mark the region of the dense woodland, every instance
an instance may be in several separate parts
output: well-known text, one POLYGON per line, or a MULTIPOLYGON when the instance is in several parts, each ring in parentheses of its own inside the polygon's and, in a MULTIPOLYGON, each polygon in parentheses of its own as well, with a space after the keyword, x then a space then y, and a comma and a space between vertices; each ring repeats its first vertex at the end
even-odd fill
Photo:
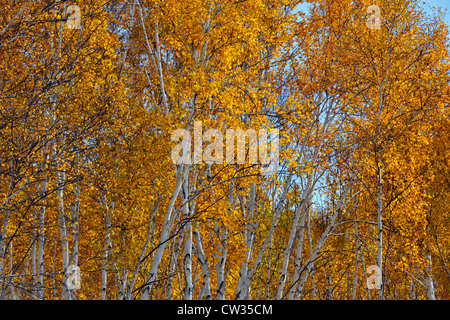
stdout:
POLYGON ((82 0, 64 1, 0 0, 0 299, 444 299, 450 299, 450 135, 448 27, 442 22, 442 12, 416 0, 310 0, 306 11, 301 0, 82 0), (192 131, 194 121, 202 121, 204 131, 210 127, 224 132, 228 129, 279 129, 279 168, 275 175, 261 175, 261 163, 177 164, 171 160, 172 134, 177 128, 192 131), (381 271, 381 287, 369 290, 367 268, 372 265, 381 271), (69 266, 80 267, 80 289, 68 288, 69 266), (375 3, 380 9, 380 28, 369 28, 372 14, 366 9, 375 3), (81 9, 78 27, 75 20, 71 4, 81 9))

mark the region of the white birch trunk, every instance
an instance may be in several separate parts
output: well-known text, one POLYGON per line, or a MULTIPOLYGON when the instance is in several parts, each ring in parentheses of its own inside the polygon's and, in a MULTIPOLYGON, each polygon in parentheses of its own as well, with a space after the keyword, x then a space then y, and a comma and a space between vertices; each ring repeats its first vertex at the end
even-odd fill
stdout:
MULTIPOLYGON (((247 283, 248 266, 251 260, 252 255, 253 251, 253 241, 254 237, 253 226, 251 222, 253 218, 254 211, 255 205, 255 185, 256 184, 252 183, 250 189, 250 196, 248 204, 248 217, 249 222, 245 226, 243 234, 245 245, 246 256, 240 271, 239 276, 236 292, 239 293, 246 288, 248 289, 247 283)), ((245 210, 242 198, 240 201, 244 219, 245 217, 245 210)), ((245 296, 248 296, 248 290, 245 294, 245 296)))
MULTIPOLYGON (((176 173, 176 185, 172 194, 171 200, 165 211, 164 219, 159 241, 155 254, 153 257, 149 275, 146 282, 143 287, 141 295, 141 300, 147 300, 154 281, 156 278, 158 267, 163 255, 163 252, 170 232, 172 221, 172 213, 176 199, 180 192, 183 180, 181 173, 176 173)), ((178 170, 182 170, 181 168, 178 170)))
POLYGON ((270 292, 271 274, 271 265, 272 253, 272 249, 273 241, 271 241, 268 251, 268 259, 266 275, 266 279, 265 298, 266 300, 270 300, 270 292))
POLYGON ((37 231, 37 214, 36 210, 37 209, 33 210, 33 218, 32 239, 33 239, 32 246, 31 256, 32 264, 32 275, 34 284, 33 287, 32 293, 32 297, 36 297, 37 295, 37 289, 36 285, 38 281, 37 282, 36 263, 36 243, 38 238, 37 231))
POLYGON ((297 228, 300 216, 301 209, 303 204, 300 204, 297 208, 294 218, 293 225, 292 225, 286 248, 283 254, 283 261, 280 280, 279 283, 277 293, 277 300, 281 300, 283 296, 283 292, 287 277, 288 266, 293 245, 295 238, 296 233, 297 235, 297 228))
POLYGON ((38 242, 37 265, 38 278, 37 287, 37 297, 40 301, 44 299, 44 282, 43 278, 44 268, 44 255, 45 233, 45 207, 46 203, 45 203, 47 188, 47 179, 45 176, 42 182, 42 192, 44 196, 41 206, 38 219, 38 242))
POLYGON ((199 231, 195 230, 193 233, 194 238, 195 250, 194 252, 199 262, 201 269, 203 282, 202 283, 201 293, 199 295, 199 299, 202 299, 204 295, 204 300, 211 300, 211 295, 210 280, 209 276, 210 272, 208 270, 207 260, 204 252, 202 242, 199 231))
POLYGON ((59 221, 59 225, 61 241, 62 253, 62 266, 63 280, 62 289, 63 299, 68 300, 71 298, 70 291, 67 285, 67 269, 69 266, 69 255, 68 236, 66 226, 64 206, 64 184, 65 180, 64 169, 64 164, 62 170, 63 171, 56 171, 56 181, 57 185, 56 194, 58 199, 59 221))
POLYGON ((102 262, 101 277, 101 300, 105 300, 106 299, 107 285, 107 274, 108 254, 108 245, 109 239, 108 232, 107 230, 107 235, 105 235, 105 237, 103 245, 102 262))
POLYGON ((189 196, 189 191, 188 180, 184 181, 184 185, 181 199, 184 204, 183 209, 184 214, 184 218, 187 221, 184 227, 185 231, 185 237, 183 259, 183 267, 185 283, 184 300, 192 300, 193 287, 192 276, 192 225, 190 220, 190 211, 188 198, 189 196))
MULTIPOLYGON (((73 265, 78 266, 78 257, 79 253, 78 248, 79 223, 79 201, 80 191, 79 184, 75 184, 75 189, 74 196, 75 198, 72 204, 71 213, 72 238, 72 247, 70 257, 70 263, 73 265)), ((71 293, 72 295, 71 299, 76 299, 76 292, 74 289, 71 293)))
MULTIPOLYGON (((313 246, 312 242, 311 231, 311 226, 310 211, 308 207, 307 212, 307 231, 309 247, 310 255, 311 257, 313 253, 312 245, 313 246)), ((316 298, 315 280, 314 265, 314 260, 312 260, 310 265, 312 294, 313 296, 313 300, 317 299, 316 298)))
POLYGON ((358 277, 359 257, 358 258, 359 249, 359 245, 358 226, 356 220, 355 222, 355 227, 354 231, 355 235, 355 267, 353 281, 352 296, 352 300, 355 300, 356 298, 357 285, 358 277))
POLYGON ((427 269, 425 271, 426 277, 426 281, 427 299, 430 300, 436 300, 435 293, 434 285, 432 275, 432 265, 431 254, 429 253, 427 253, 427 257, 428 263, 427 269))
MULTIPOLYGON (((220 262, 216 264, 216 286, 217 284, 216 300, 225 300, 226 273, 225 268, 227 256, 227 241, 228 231, 225 227, 221 228, 217 223, 214 227, 214 231, 217 238, 219 238, 218 249, 219 255, 215 255, 216 259, 220 262)), ((236 202, 237 197, 233 197, 235 185, 233 180, 229 186, 228 200, 233 207, 236 202)))
POLYGON ((166 295, 166 300, 170 300, 172 298, 173 280, 175 274, 175 270, 183 238, 181 235, 176 238, 175 244, 174 242, 173 246, 171 250, 169 266, 168 271, 168 276, 169 278, 167 282, 166 295))
POLYGON ((117 270, 114 278, 115 280, 116 290, 117 288, 118 292, 117 300, 125 300, 126 295, 126 291, 127 273, 125 262, 126 264, 125 249, 126 245, 125 238, 125 229, 121 230, 121 248, 120 257, 122 266, 122 270, 117 270))
POLYGON ((382 250, 382 227, 383 229, 382 222, 382 189, 381 172, 379 168, 378 175, 378 187, 377 210, 377 264, 379 268, 379 273, 381 278, 380 280, 379 299, 384 301, 384 285, 383 281, 382 250))
MULTIPOLYGON (((304 222, 306 215, 301 213, 307 212, 307 206, 309 202, 308 200, 312 193, 312 189, 309 183, 308 186, 303 192, 300 204, 297 206, 294 217, 293 225, 292 225, 287 245, 283 255, 283 260, 282 271, 278 288, 277 295, 277 299, 280 300, 283 298, 283 292, 284 288, 287 278, 287 271, 290 260, 291 253, 296 234, 297 234, 300 217, 302 217, 302 222, 300 228, 301 228, 300 232, 302 233, 301 238, 302 243, 303 241, 303 228, 304 222)), ((297 256, 301 257, 301 253, 297 256)), ((294 278, 295 276, 295 270, 294 272, 294 278)))
POLYGON ((279 219, 281 213, 283 209, 284 204, 293 174, 291 172, 287 178, 284 187, 283 193, 275 208, 272 211, 272 223, 267 236, 260 249, 253 265, 250 269, 244 268, 244 272, 239 276, 238 284, 239 284, 236 290, 236 294, 235 299, 240 300, 245 299, 248 295, 250 283, 251 279, 253 275, 260 263, 267 246, 271 240, 279 219))
POLYGON ((307 279, 311 272, 312 268, 312 264, 315 260, 317 256, 324 244, 330 234, 335 227, 335 222, 340 211, 345 202, 348 193, 350 189, 350 185, 348 185, 341 196, 339 202, 331 219, 330 222, 316 244, 314 251, 305 265, 307 270, 301 279, 295 295, 293 299, 299 299, 299 297, 302 292, 303 287, 307 279))
POLYGON ((294 273, 293 278, 294 282, 291 286, 289 290, 289 293, 288 300, 294 300, 297 285, 296 285, 301 273, 302 268, 302 254, 303 248, 304 234, 306 218, 306 212, 304 212, 303 214, 302 212, 302 217, 300 222, 298 236, 297 238, 296 255, 294 266, 294 273))
POLYGON ((110 220, 111 216, 111 210, 107 201, 106 195, 103 195, 102 202, 106 209, 106 213, 104 219, 105 238, 103 244, 102 260, 101 277, 101 300, 105 300, 107 291, 107 284, 108 268, 107 270, 108 262, 108 253, 110 249, 110 240, 111 224, 110 220))
POLYGON ((158 207, 161 200, 161 194, 159 194, 154 207, 151 213, 148 224, 146 239, 143 246, 141 250, 141 252, 136 264, 132 278, 132 279, 127 289, 127 300, 131 300, 134 286, 137 275, 140 268, 141 263, 149 242, 151 234, 151 229, 154 215, 157 210, 158 207))
POLYGON ((221 232, 220 242, 219 246, 221 255, 219 257, 219 262, 216 266, 217 282, 217 287, 216 300, 225 300, 225 291, 226 281, 225 283, 226 277, 225 267, 227 256, 227 245, 226 243, 228 231, 224 228, 221 231, 220 228, 216 226, 216 234, 219 234, 221 232))
POLYGON ((11 299, 14 300, 16 299, 14 283, 13 278, 13 243, 12 239, 9 243, 10 254, 9 265, 9 275, 11 276, 10 279, 10 285, 11 299))

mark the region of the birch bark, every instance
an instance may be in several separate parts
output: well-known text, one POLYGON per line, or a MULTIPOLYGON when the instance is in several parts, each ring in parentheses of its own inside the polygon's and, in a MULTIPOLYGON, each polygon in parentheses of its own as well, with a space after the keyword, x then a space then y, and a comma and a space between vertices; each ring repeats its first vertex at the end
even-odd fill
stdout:
MULTIPOLYGON (((43 197, 39 214, 38 219, 38 242, 37 265, 38 280, 37 285, 37 297, 40 301, 44 299, 44 279, 43 275, 44 271, 44 258, 43 260, 44 255, 45 235, 45 216, 46 204, 47 182, 47 177, 48 176, 44 175, 42 183, 42 191, 43 197)), ((46 160, 47 154, 44 157, 46 160)))
POLYGON ((204 252, 201 238, 200 234, 198 230, 194 230, 193 234, 194 238, 195 250, 194 252, 199 262, 201 268, 202 276, 202 285, 201 290, 199 295, 199 299, 202 299, 204 295, 204 300, 211 300, 210 277, 209 278, 210 273, 208 269, 207 260, 204 252))
MULTIPOLYGON (((330 222, 327 226, 325 230, 320 237, 318 241, 312 254, 306 264, 302 268, 306 268, 306 272, 301 279, 298 287, 294 296, 294 299, 299 299, 299 297, 302 292, 303 287, 307 279, 311 272, 312 267, 312 263, 317 259, 317 255, 325 243, 325 242, 335 227, 335 222, 340 212, 342 207, 346 201, 347 196, 350 189, 350 185, 347 186, 341 196, 339 202, 336 207, 332 217, 331 216, 330 222)), ((300 279, 296 279, 295 282, 299 280, 300 279)))
POLYGON ((107 201, 106 195, 103 195, 102 199, 102 203, 105 207, 106 212, 104 218, 104 224, 105 236, 103 244, 102 260, 101 279, 101 300, 106 300, 107 287, 108 267, 107 269, 108 263, 108 253, 111 247, 110 246, 111 219, 111 210, 107 201))
POLYGON ((293 174, 289 172, 289 174, 284 185, 283 192, 281 197, 277 204, 272 211, 272 222, 267 236, 260 249, 253 265, 249 270, 245 265, 242 274, 239 275, 238 285, 236 291, 236 300, 240 300, 245 299, 248 295, 250 284, 250 280, 260 263, 267 246, 271 240, 276 227, 285 202, 288 190, 290 186, 291 181, 293 174))
POLYGON ((176 174, 176 184, 172 194, 171 200, 165 211, 163 224, 159 240, 158 247, 153 257, 149 275, 146 282, 143 287, 141 295, 141 300, 147 300, 154 281, 156 278, 158 267, 163 255, 163 253, 169 234, 171 228, 172 220, 172 213, 176 199, 180 192, 183 180, 183 177, 181 173, 182 168, 179 169, 176 174))
MULTIPOLYGON (((297 234, 299 221, 302 215, 302 222, 300 226, 301 230, 300 229, 301 234, 303 231, 304 216, 303 218, 302 214, 305 210, 305 204, 306 202, 304 198, 307 192, 303 192, 302 199, 296 209, 294 217, 293 225, 292 225, 287 244, 287 246, 283 254, 283 261, 281 275, 278 287, 277 294, 277 299, 280 300, 283 298, 283 292, 284 288, 287 278, 287 271, 290 260, 291 253, 296 234, 297 234)), ((300 239, 303 243, 303 234, 300 239)), ((297 244, 300 245, 300 243, 297 244)))
POLYGON ((186 300, 191 300, 192 298, 193 287, 192 276, 192 225, 190 219, 190 211, 188 198, 189 196, 189 190, 188 179, 186 182, 185 180, 182 194, 181 199, 184 204, 183 206, 184 218, 186 220, 185 231, 184 251, 183 256, 183 267, 185 283, 184 298, 186 300))
POLYGON ((157 210, 158 207, 161 200, 161 194, 158 194, 158 197, 149 218, 148 226, 147 230, 146 239, 142 248, 137 262, 135 267, 131 282, 128 286, 127 291, 127 300, 131 300, 133 290, 137 275, 141 265, 143 257, 148 245, 150 239, 153 220, 154 215, 157 210))
POLYGON ((430 300, 436 300, 435 293, 434 285, 432 275, 432 267, 431 254, 429 253, 428 252, 426 258, 428 262, 428 265, 425 271, 426 277, 426 281, 427 299, 430 300))

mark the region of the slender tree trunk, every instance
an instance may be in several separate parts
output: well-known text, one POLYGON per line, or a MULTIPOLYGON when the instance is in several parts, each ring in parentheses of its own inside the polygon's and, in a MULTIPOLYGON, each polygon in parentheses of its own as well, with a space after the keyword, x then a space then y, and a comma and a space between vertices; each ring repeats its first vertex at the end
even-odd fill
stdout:
POLYGON ((411 281, 409 293, 409 299, 411 300, 415 300, 415 282, 412 278, 411 281))
POLYGON ((150 216, 148 224, 146 239, 143 246, 139 257, 135 267, 131 282, 128 286, 127 293, 127 299, 131 301, 134 286, 136 278, 142 262, 143 257, 147 248, 150 239, 151 233, 151 229, 154 215, 157 210, 158 207, 161 200, 161 194, 158 194, 158 197, 150 216))
POLYGON ((11 299, 14 300, 16 299, 14 283, 13 270, 13 243, 12 239, 9 243, 10 256, 9 263, 9 275, 11 276, 10 279, 10 285, 11 299))
MULTIPOLYGON (((176 185, 172 194, 171 200, 169 204, 166 209, 164 217, 163 226, 160 235, 159 243, 154 256, 153 257, 149 275, 146 282, 143 287, 141 295, 141 300, 147 300, 157 274, 158 267, 163 255, 164 249, 170 232, 172 221, 172 213, 176 199, 178 196, 182 186, 183 178, 182 173, 176 173, 176 185)), ((180 167, 179 170, 183 170, 180 167)))
POLYGON ((192 300, 193 287, 192 276, 192 225, 190 219, 190 211, 188 198, 189 196, 189 180, 186 180, 184 183, 182 195, 181 200, 184 204, 183 209, 184 214, 184 218, 186 221, 186 225, 184 226, 185 232, 184 250, 183 257, 183 266, 185 285, 184 296, 184 300, 192 300))
MULTIPOLYGON (((297 238, 296 255, 294 266, 294 272, 293 279, 294 283, 290 286, 289 295, 288 300, 294 300, 295 296, 297 285, 296 285, 300 277, 302 268, 302 256, 304 236, 305 225, 307 213, 302 211, 302 215, 301 219, 297 238)), ((302 209, 306 211, 306 208, 302 209)))
POLYGON ((358 277, 358 273, 359 259, 358 255, 359 251, 359 246, 358 227, 357 222, 355 222, 355 227, 354 231, 355 235, 355 267, 353 281, 352 296, 352 300, 355 300, 356 298, 357 285, 358 277))
POLYGON ((384 300, 384 290, 382 258, 382 227, 383 229, 382 222, 382 181, 381 172, 379 168, 378 175, 378 187, 377 210, 377 264, 379 268, 379 274, 381 278, 377 281, 380 281, 379 298, 380 300, 384 300))
POLYGON ((107 273, 108 257, 109 237, 109 233, 107 230, 107 235, 105 235, 105 237, 103 245, 102 262, 101 277, 101 300, 105 300, 106 299, 107 285, 107 273))
MULTIPOLYGON (((125 235, 125 231, 124 229, 120 231, 121 241, 120 260, 120 264, 122 267, 120 271, 120 268, 115 268, 115 276, 114 276, 116 288, 118 292, 117 299, 118 300, 125 300, 126 292, 125 293, 126 287, 126 277, 127 273, 126 268, 125 262, 126 264, 126 252, 125 250, 126 246, 125 235)), ((118 259, 115 260, 119 260, 119 257, 118 259)))
MULTIPOLYGON (((308 207, 307 212, 307 231, 310 255, 311 257, 313 254, 313 246, 311 232, 311 226, 310 211, 308 207)), ((312 260, 311 263, 311 279, 312 293, 312 297, 314 301, 316 298, 315 280, 314 265, 314 260, 312 260)))
MULTIPOLYGON (((246 282, 248 281, 247 276, 249 263, 250 263, 253 251, 253 241, 254 237, 253 226, 251 222, 253 218, 254 211, 255 205, 255 185, 253 182, 250 189, 250 196, 248 206, 248 217, 246 218, 250 221, 246 223, 245 228, 243 232, 243 236, 245 244, 246 257, 241 268, 236 291, 238 293, 242 292, 247 286, 247 291, 248 292, 244 293, 247 297, 249 288, 246 282)), ((245 210, 243 204, 243 199, 240 200, 241 204, 244 218, 245 216, 245 210)), ((244 296, 242 299, 246 298, 244 296)))
MULTIPOLYGON (((52 138, 51 144, 52 156, 56 161, 56 195, 58 200, 59 220, 59 224, 62 252, 62 273, 63 277, 62 286, 62 299, 67 300, 71 298, 70 291, 67 285, 67 270, 69 266, 69 255, 68 236, 66 227, 64 205, 64 197, 65 169, 64 160, 58 153, 56 140, 52 138)), ((64 25, 62 20, 59 25, 59 33, 58 58, 60 57, 62 49, 62 41, 64 25)), ((55 125, 56 122, 55 105, 58 93, 54 92, 52 100, 51 109, 53 116, 52 125, 55 125)), ((63 6, 63 18, 65 18, 66 3, 63 6)), ((53 50, 53 41, 51 45, 53 50)))
POLYGON ((168 271, 168 276, 169 278, 167 282, 166 295, 166 300, 170 300, 172 298, 173 278, 174 274, 175 276, 175 270, 177 263, 183 238, 181 235, 172 240, 174 241, 171 251, 168 271))
POLYGON ((340 198, 339 202, 336 207, 332 217, 331 216, 330 222, 320 237, 315 247, 314 251, 306 264, 306 271, 301 279, 298 287, 295 294, 294 299, 298 299, 301 293, 302 293, 303 287, 312 269, 312 264, 315 260, 319 252, 325 243, 332 231, 335 227, 335 222, 342 207, 346 201, 346 198, 350 189, 350 184, 345 189, 340 198))
MULTIPOLYGON (((280 280, 278 287, 277 294, 277 298, 278 300, 282 299, 283 295, 284 286, 286 282, 287 276, 287 271, 294 242, 298 229, 298 225, 301 215, 304 210, 304 204, 307 202, 303 199, 298 205, 295 212, 294 219, 291 229, 287 245, 283 255, 283 262, 280 280)), ((302 198, 306 193, 308 192, 303 192, 302 198)))
POLYGON ((273 241, 271 241, 268 251, 268 255, 267 272, 266 271, 267 276, 266 281, 265 294, 266 300, 270 300, 270 293, 271 273, 271 267, 272 251, 273 241))
POLYGON ((325 268, 324 269, 324 276, 326 280, 327 289, 326 292, 326 300, 332 300, 332 283, 331 272, 330 270, 330 274, 326 275, 325 268))
POLYGON ((43 278, 44 270, 44 258, 43 260, 44 255, 45 235, 45 214, 46 204, 47 182, 47 178, 45 175, 42 182, 42 193, 44 196, 42 202, 38 219, 38 243, 37 266, 38 277, 37 288, 37 296, 39 300, 44 300, 44 276, 43 278))
POLYGON ((36 287, 38 280, 37 281, 36 262, 36 241, 38 236, 37 233, 37 211, 35 208, 33 211, 33 215, 32 240, 32 248, 31 252, 33 283, 32 298, 34 299, 37 295, 37 285, 36 287))
POLYGON ((107 291, 107 280, 108 268, 107 270, 108 262, 108 253, 111 248, 110 244, 111 242, 110 238, 111 226, 110 218, 111 220, 111 209, 107 201, 106 195, 103 195, 103 203, 106 209, 106 213, 104 218, 104 222, 105 236, 103 244, 102 260, 101 279, 101 300, 105 300, 107 291))
MULTIPOLYGON (((218 244, 217 248, 218 254, 215 256, 218 261, 216 264, 216 283, 217 287, 216 296, 216 300, 225 300, 225 294, 226 278, 227 272, 225 268, 227 257, 227 248, 228 230, 224 227, 222 227, 217 224, 214 227, 214 231, 215 235, 218 239, 218 244)), ((232 182, 229 187, 229 196, 228 201, 233 207, 237 198, 233 197, 234 191, 234 182, 232 182)))
POLYGON ((432 275, 432 267, 431 254, 429 253, 428 252, 426 258, 428 262, 428 265, 425 271, 426 277, 426 281, 427 299, 430 300, 436 300, 435 293, 434 285, 432 275))
POLYGON ((220 227, 216 226, 215 230, 216 234, 220 236, 219 241, 219 246, 218 244, 220 254, 219 259, 219 263, 216 264, 217 283, 217 287, 216 300, 225 300, 225 289, 226 281, 225 283, 226 276, 225 267, 227 256, 227 245, 226 243, 228 231, 223 227, 222 231, 220 227), (221 232, 221 237, 220 235, 221 232))
POLYGON ((62 165, 61 171, 56 171, 56 181, 57 185, 56 194, 58 199, 59 213, 59 225, 61 241, 62 251, 62 259, 63 281, 62 288, 63 294, 63 298, 68 301, 71 297, 70 292, 67 285, 67 270, 69 266, 69 253, 68 236, 66 226, 64 204, 64 181, 65 183, 64 165, 62 165))
POLYGON ((260 249, 253 265, 253 266, 244 273, 240 274, 240 280, 241 285, 237 287, 236 294, 236 300, 246 299, 245 298, 248 294, 251 279, 253 275, 260 263, 267 246, 272 239, 273 234, 275 230, 279 220, 279 218, 283 209, 287 194, 291 181, 293 173, 290 173, 287 178, 284 187, 283 193, 278 202, 276 207, 272 211, 272 223, 267 236, 260 249))
MULTIPOLYGON (((72 238, 72 248, 70 256, 70 263, 73 265, 78 266, 78 259, 79 255, 78 246, 79 224, 79 199, 80 193, 79 184, 76 184, 75 187, 74 198, 75 198, 72 204, 71 213, 72 238)), ((71 299, 76 299, 76 291, 74 290, 70 292, 72 293, 71 299)))
POLYGON ((202 299, 204 294, 204 300, 211 300, 210 276, 209 278, 210 273, 208 270, 207 260, 204 252, 201 238, 200 233, 197 229, 193 233, 194 238, 195 250, 195 254, 199 262, 201 269, 203 282, 202 283, 201 293, 199 295, 199 299, 202 299))
POLYGON ((127 281, 127 271, 125 263, 125 258, 124 260, 122 270, 122 277, 120 283, 119 294, 118 299, 121 300, 125 300, 126 295, 127 281))

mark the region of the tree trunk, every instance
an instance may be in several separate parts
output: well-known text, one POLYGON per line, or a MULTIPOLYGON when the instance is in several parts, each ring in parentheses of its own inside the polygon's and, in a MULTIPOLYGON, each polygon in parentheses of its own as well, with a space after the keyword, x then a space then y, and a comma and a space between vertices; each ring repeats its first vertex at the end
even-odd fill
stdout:
POLYGON ((156 212, 162 197, 161 198, 161 194, 158 194, 158 197, 155 204, 150 216, 148 224, 146 239, 143 246, 139 257, 135 267, 131 282, 128 286, 127 293, 127 299, 131 301, 134 286, 137 275, 140 268, 141 263, 149 242, 151 234, 151 228, 155 212, 156 212))
POLYGON ((60 172, 59 169, 56 173, 56 181, 57 185, 56 194, 58 199, 59 213, 59 225, 61 241, 62 253, 62 258, 63 282, 62 287, 63 299, 68 300, 71 298, 70 291, 67 285, 67 270, 69 266, 69 255, 68 236, 66 227, 64 205, 64 183, 65 181, 64 166, 63 164, 60 172))
POLYGON ((239 276, 240 278, 238 283, 240 283, 236 291, 236 300, 245 299, 248 293, 251 280, 253 275, 260 263, 267 246, 272 239, 273 234, 278 223, 280 215, 283 209, 287 194, 291 181, 293 175, 294 174, 290 173, 287 178, 284 187, 283 193, 278 202, 276 206, 272 211, 272 223, 269 230, 268 234, 260 249, 253 265, 250 269, 245 268, 243 273, 239 276))
POLYGON ((277 294, 277 299, 280 300, 283 298, 283 292, 287 277, 288 266, 293 245, 298 229, 298 223, 304 209, 304 204, 306 203, 303 198, 302 201, 298 205, 295 212, 294 219, 291 229, 287 245, 283 255, 283 262, 280 280, 278 287, 277 294))
POLYGON ((185 232, 184 250, 183 257, 183 267, 185 283, 184 300, 192 300, 193 287, 192 276, 192 225, 190 220, 190 216, 189 199, 188 201, 189 193, 189 179, 184 182, 183 190, 181 198, 182 203, 184 203, 183 207, 184 217, 186 221, 186 225, 184 226, 185 232))
POLYGON ((221 228, 217 226, 215 228, 216 235, 220 236, 219 243, 219 250, 220 254, 219 259, 219 263, 216 264, 217 290, 216 296, 216 300, 225 300, 225 287, 226 283, 225 282, 226 276, 225 267, 227 256, 227 246, 226 242, 227 238, 227 231, 224 227, 221 231, 221 228))
POLYGON ((431 254, 429 253, 427 253, 427 257, 428 263, 427 269, 425 271, 426 277, 426 281, 427 299, 430 300, 436 300, 435 293, 434 285, 432 275, 432 267, 431 254))
POLYGON ((199 299, 202 299, 204 295, 204 300, 211 300, 211 294, 210 281, 208 268, 207 261, 206 257, 204 253, 202 242, 199 231, 195 230, 193 233, 194 238, 195 250, 194 252, 199 262, 201 268, 202 276, 203 280, 201 290, 199 295, 199 299))
MULTIPOLYGON (((310 255, 311 257, 313 253, 313 246, 311 232, 311 226, 310 211, 308 207, 307 212, 307 231, 309 247, 310 255)), ((315 280, 314 265, 314 260, 312 260, 311 263, 311 281, 312 295, 312 299, 315 300, 316 298, 315 280)))
POLYGON ((14 283, 13 278, 14 280, 13 273, 13 243, 12 239, 9 243, 10 255, 9 263, 10 287, 10 291, 11 299, 14 300, 16 299, 14 283))
MULTIPOLYGON (((245 246, 246 256, 241 268, 236 291, 239 294, 243 289, 247 287, 247 280, 248 266, 250 262, 253 251, 253 241, 254 237, 253 228, 251 221, 253 217, 255 205, 255 185, 253 182, 251 185, 249 202, 248 205, 248 217, 249 222, 247 222, 243 231, 243 235, 245 246)), ((243 203, 243 199, 240 200, 244 218, 245 216, 245 211, 243 203)), ((248 291, 247 293, 243 293, 248 296, 248 291)))
POLYGON ((44 270, 44 256, 45 234, 45 216, 46 204, 47 182, 47 177, 45 176, 42 182, 42 193, 44 196, 42 202, 38 219, 38 243, 37 266, 38 277, 37 288, 37 296, 39 300, 44 300, 44 276, 43 278, 44 270))
POLYGON ((106 299, 107 288, 108 262, 108 253, 111 247, 110 245, 111 241, 110 242, 111 222, 110 223, 111 215, 111 210, 107 201, 106 195, 103 195, 102 202, 106 209, 106 213, 104 218, 104 222, 105 236, 103 244, 102 260, 101 279, 101 301, 106 299))
MULTIPOLYGON (((171 200, 169 204, 166 209, 164 217, 163 226, 160 235, 159 243, 154 256, 153 257, 149 275, 145 284, 144 284, 141 296, 141 300, 147 300, 157 274, 158 267, 163 255, 164 249, 170 232, 172 221, 172 213, 176 199, 181 189, 183 178, 182 173, 176 173, 176 185, 172 194, 171 200)), ((179 170, 183 170, 180 167, 179 170)))
POLYGON ((378 175, 378 188, 377 211, 377 264, 379 268, 379 274, 382 279, 376 280, 380 282, 379 297, 380 300, 384 300, 384 285, 383 281, 382 250, 382 227, 383 229, 382 222, 382 181, 381 172, 379 168, 378 175))
MULTIPOLYGON (((299 280, 302 268, 302 256, 304 236, 305 224, 306 216, 307 216, 306 212, 302 212, 301 216, 301 220, 299 225, 299 229, 297 238, 296 255, 294 266, 294 270, 293 281, 294 281, 289 290, 289 295, 288 300, 293 300, 295 296, 297 284, 298 280, 299 280)), ((304 206, 302 210, 306 210, 304 206)))
POLYGON ((355 227, 354 231, 355 237, 355 267, 353 281, 352 295, 352 299, 355 300, 356 298, 357 285, 358 277, 358 273, 359 259, 358 255, 359 251, 359 246, 358 227, 357 222, 355 222, 355 227))
MULTIPOLYGON (((78 246, 79 222, 79 201, 80 191, 79 184, 76 184, 75 187, 74 198, 75 198, 72 204, 71 213, 72 238, 72 247, 70 257, 70 263, 75 266, 78 266, 78 259, 79 255, 78 246)), ((71 299, 76 299, 76 291, 72 289, 71 294, 71 299)))
POLYGON ((346 201, 346 198, 350 189, 350 184, 345 189, 340 198, 339 202, 336 207, 333 215, 330 220, 330 222, 320 237, 315 247, 314 251, 305 265, 306 267, 306 271, 300 281, 299 287, 297 289, 294 299, 298 299, 301 293, 302 293, 303 287, 312 269, 312 264, 315 260, 319 252, 325 243, 332 231, 335 227, 335 222, 340 211, 342 207, 346 201))
POLYGON ((170 300, 172 298, 172 294, 173 280, 175 274, 175 270, 177 263, 183 238, 180 234, 179 236, 173 239, 173 245, 171 250, 170 251, 170 258, 168 270, 168 278, 166 292, 166 297, 165 295, 166 300, 170 300))

